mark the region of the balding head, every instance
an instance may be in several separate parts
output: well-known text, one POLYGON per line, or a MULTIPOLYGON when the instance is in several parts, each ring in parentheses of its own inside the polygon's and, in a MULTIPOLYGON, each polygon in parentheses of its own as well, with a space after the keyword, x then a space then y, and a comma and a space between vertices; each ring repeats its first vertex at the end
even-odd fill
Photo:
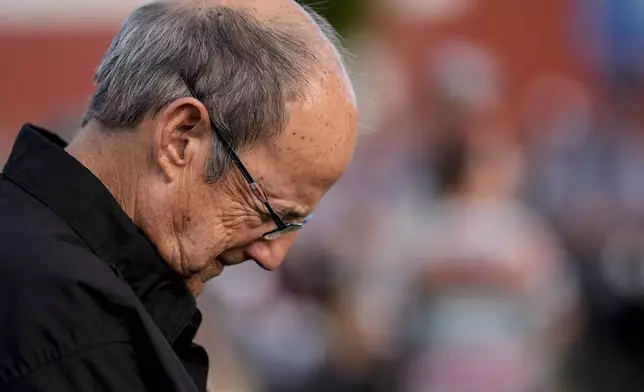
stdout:
POLYGON ((79 137, 70 146, 69 151, 103 181, 137 225, 145 232, 171 266, 184 277, 193 291, 198 292, 206 280, 220 273, 224 266, 252 259, 267 269, 277 268, 296 237, 292 234, 269 242, 263 234, 309 215, 322 197, 346 169, 355 148, 357 125, 356 102, 333 29, 318 15, 290 0, 186 0, 150 3, 131 14, 112 43, 96 73, 97 90, 93 97, 79 137), (241 167, 242 164, 262 186, 270 203, 268 207, 262 194, 241 167))
MULTIPOLYGON (((171 101, 190 95, 190 88, 204 104, 223 135, 234 148, 243 151, 274 138, 283 130, 288 119, 287 102, 310 100, 321 93, 320 84, 329 72, 343 74, 344 70, 334 45, 337 41, 333 29, 318 15, 290 0, 255 1, 251 0, 193 0, 189 1, 160 1, 143 6, 131 14, 108 50, 95 76, 97 87, 84 122, 97 121, 105 129, 135 129, 147 117, 154 116, 171 101)), ((226 154, 215 145, 208 175, 211 182, 219 179, 231 166, 226 154)))

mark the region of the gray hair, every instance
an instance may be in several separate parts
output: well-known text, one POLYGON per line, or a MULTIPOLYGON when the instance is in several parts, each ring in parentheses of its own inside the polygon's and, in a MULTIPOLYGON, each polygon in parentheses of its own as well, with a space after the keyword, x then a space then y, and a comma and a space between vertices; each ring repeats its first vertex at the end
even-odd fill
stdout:
MULTIPOLYGON (((190 96, 191 89, 206 107, 218 131, 235 150, 243 150, 276 137, 284 129, 288 119, 286 102, 304 99, 310 90, 311 79, 320 68, 317 52, 305 27, 280 21, 262 23, 246 11, 223 6, 204 7, 173 4, 168 2, 155 2, 137 9, 128 17, 106 53, 95 75, 96 89, 83 122, 96 121, 108 130, 136 128, 146 116, 158 114, 166 105, 180 98, 190 96)), ((212 157, 207 168, 207 180, 214 181, 226 174, 231 162, 220 144, 215 139, 212 157)), ((324 19, 307 8, 313 20, 334 44, 338 44, 337 35, 324 19)))

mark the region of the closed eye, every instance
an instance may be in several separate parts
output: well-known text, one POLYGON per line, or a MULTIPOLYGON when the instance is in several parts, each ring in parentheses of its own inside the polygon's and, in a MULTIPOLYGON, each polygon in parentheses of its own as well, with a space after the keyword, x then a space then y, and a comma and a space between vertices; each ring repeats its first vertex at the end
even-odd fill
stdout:
MULTIPOLYGON (((287 223, 294 222, 302 222, 307 218, 300 213, 289 209, 284 209, 282 210, 276 209, 275 212, 283 221, 287 223)), ((269 222, 273 222, 273 219, 269 213, 264 211, 260 211, 261 215, 262 222, 266 223, 269 222)))
POLYGON ((275 209, 276 214, 285 222, 302 222, 309 216, 303 214, 297 210, 289 207, 284 207, 276 206, 275 209))
POLYGON ((284 221, 289 222, 302 222, 306 217, 299 213, 292 211, 290 212, 285 214, 281 214, 280 216, 284 221))

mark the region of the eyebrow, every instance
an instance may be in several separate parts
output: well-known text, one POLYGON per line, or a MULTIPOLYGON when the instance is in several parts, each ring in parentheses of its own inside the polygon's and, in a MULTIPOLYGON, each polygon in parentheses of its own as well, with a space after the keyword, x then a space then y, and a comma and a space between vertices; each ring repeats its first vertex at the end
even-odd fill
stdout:
POLYGON ((303 214, 302 212, 295 208, 278 205, 273 206, 275 212, 282 220, 287 221, 300 221, 305 219, 309 214, 303 214))

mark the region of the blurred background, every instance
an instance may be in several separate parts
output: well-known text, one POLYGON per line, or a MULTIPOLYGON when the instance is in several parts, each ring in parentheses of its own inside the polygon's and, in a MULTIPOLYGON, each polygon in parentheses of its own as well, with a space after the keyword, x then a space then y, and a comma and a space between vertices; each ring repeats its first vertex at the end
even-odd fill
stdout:
MULTIPOLYGON (((199 299, 205 320, 199 338, 211 355, 211 390, 225 392, 376 392, 624 392, 644 390, 644 236, 644 24, 644 0, 317 0, 309 2, 341 31, 361 108, 361 138, 354 164, 324 201, 280 271, 270 274, 250 264, 227 269, 199 299)), ((92 90, 91 75, 125 15, 143 0, 0 0, 0 163, 5 160, 20 125, 28 121, 51 128, 68 139, 74 136, 92 90)))

